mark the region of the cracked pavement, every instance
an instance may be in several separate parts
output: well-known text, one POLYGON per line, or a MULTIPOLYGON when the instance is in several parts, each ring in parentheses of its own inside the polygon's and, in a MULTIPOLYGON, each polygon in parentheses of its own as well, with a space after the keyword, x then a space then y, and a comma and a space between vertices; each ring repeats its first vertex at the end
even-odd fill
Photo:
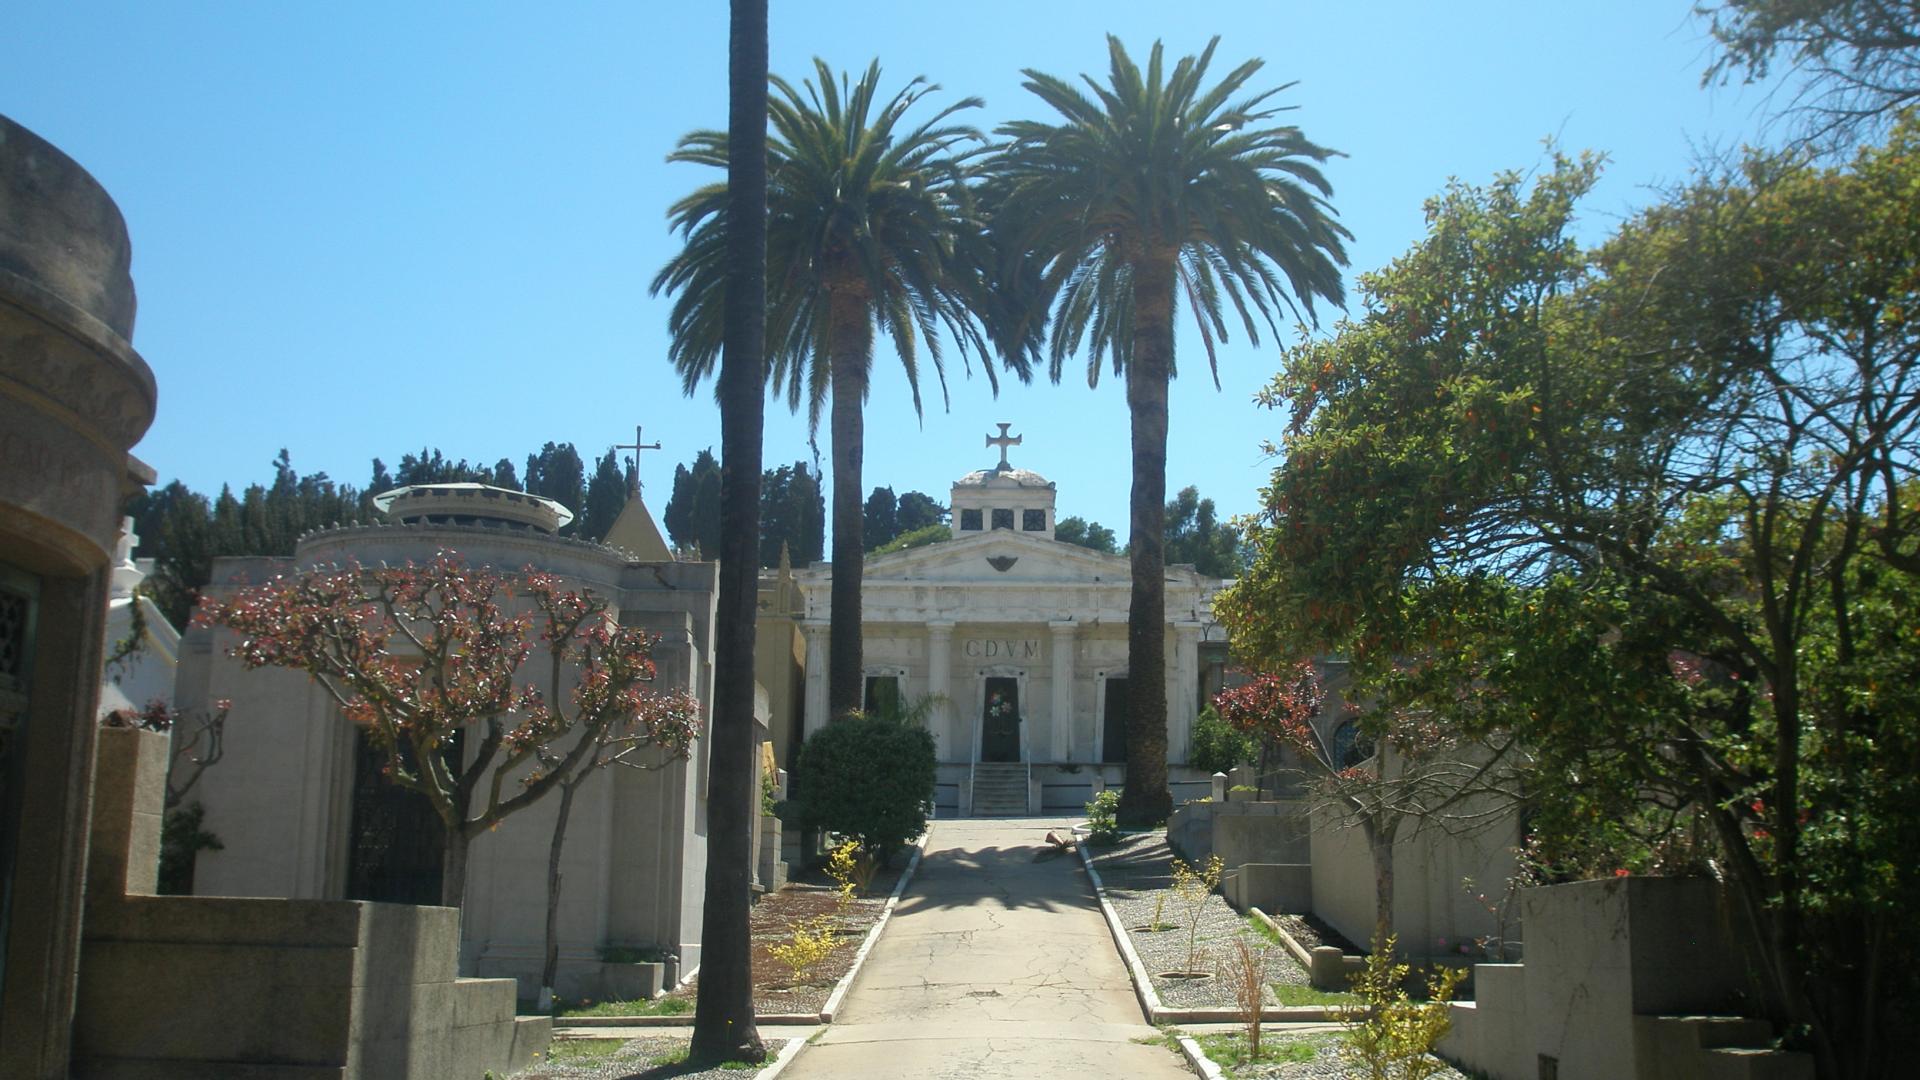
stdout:
POLYGON ((963 819, 934 822, 922 862, 832 1023, 782 1074, 795 1079, 883 1075, 890 1078, 1007 1077, 1191 1078, 1182 1057, 1165 1047, 1136 1042, 1159 1034, 1145 1021, 1083 869, 1072 852, 1057 853, 1042 840, 1048 828, 1066 829, 1059 819, 963 819))

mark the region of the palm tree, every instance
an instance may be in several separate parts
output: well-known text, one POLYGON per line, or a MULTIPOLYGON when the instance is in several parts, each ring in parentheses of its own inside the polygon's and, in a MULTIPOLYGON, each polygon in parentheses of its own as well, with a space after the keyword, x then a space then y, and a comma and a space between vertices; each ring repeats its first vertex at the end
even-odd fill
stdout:
MULTIPOLYGON (((1157 683, 1164 668, 1164 515, 1169 380, 1175 375, 1174 319, 1182 297, 1193 313, 1218 388, 1216 341, 1228 341, 1227 303, 1255 345, 1261 322, 1277 335, 1276 313, 1312 314, 1315 297, 1342 304, 1345 229, 1333 220, 1329 186, 1317 167, 1336 153, 1307 140, 1297 128, 1272 124, 1278 87, 1229 103, 1263 64, 1258 59, 1243 63, 1210 88, 1203 86, 1218 40, 1164 72, 1161 44, 1154 44, 1145 75, 1110 34, 1110 74, 1105 86, 1083 75, 1090 97, 1068 82, 1028 69, 1024 85, 1060 115, 1060 123, 1014 122, 997 131, 1010 140, 992 164, 986 194, 1000 250, 1025 253, 1023 279, 1037 289, 1040 310, 1052 306, 1050 374, 1058 382, 1065 359, 1087 345, 1087 381, 1097 386, 1104 355, 1124 378, 1132 426, 1130 673, 1143 684, 1157 683)), ((1127 777, 1119 814, 1133 823, 1165 819, 1172 805, 1167 783, 1166 699, 1162 693, 1129 694, 1127 777)))
MULTIPOLYGON (((813 425, 830 404, 833 534, 829 645, 829 712, 837 719, 862 705, 861 585, 863 561, 863 406, 868 392, 876 328, 890 338, 909 379, 916 415, 922 411, 919 380, 923 357, 930 363, 946 397, 942 334, 956 343, 966 363, 976 352, 997 393, 988 326, 979 314, 990 302, 981 253, 983 232, 970 193, 971 160, 986 144, 980 131, 950 121, 958 112, 981 105, 977 98, 962 99, 909 129, 903 117, 937 88, 918 77, 883 104, 876 94, 881 72, 876 60, 855 84, 816 59, 816 79, 798 88, 775 76, 768 150, 768 378, 797 412, 804 400, 813 425)), ((724 286, 725 184, 705 186, 674 205, 669 216, 686 245, 656 276, 651 290, 678 294, 670 314, 671 357, 689 394, 713 371, 724 286)), ((670 159, 724 167, 727 147, 719 132, 701 131, 686 136, 670 159)), ((1027 379, 1030 341, 1011 350, 1009 365, 1027 379)))
POLYGON ((722 357, 718 394, 722 417, 720 581, 716 613, 716 674, 710 735, 709 830, 702 921, 703 956, 690 1054, 696 1061, 764 1060, 752 998, 750 923, 751 814, 755 813, 753 687, 762 447, 764 426, 766 232, 767 0, 732 0, 729 47, 729 131, 721 145, 729 146, 728 187, 721 200, 742 227, 731 233, 719 254, 716 272, 732 285, 716 326, 722 357))

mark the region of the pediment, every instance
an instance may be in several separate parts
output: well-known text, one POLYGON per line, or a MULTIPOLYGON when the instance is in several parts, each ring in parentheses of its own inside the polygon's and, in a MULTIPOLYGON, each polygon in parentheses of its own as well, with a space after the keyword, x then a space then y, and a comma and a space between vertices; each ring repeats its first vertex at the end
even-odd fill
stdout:
POLYGON ((998 530, 867 559, 864 578, 871 583, 887 581, 923 581, 930 582, 999 581, 1109 582, 1130 580, 1130 561, 1122 556, 1110 555, 1063 542, 998 530))

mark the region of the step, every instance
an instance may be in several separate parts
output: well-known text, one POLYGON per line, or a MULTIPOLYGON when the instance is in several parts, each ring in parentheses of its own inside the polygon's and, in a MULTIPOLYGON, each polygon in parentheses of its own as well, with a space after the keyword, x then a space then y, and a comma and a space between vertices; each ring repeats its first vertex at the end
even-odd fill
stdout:
POLYGON ((1810 1054, 1768 1049, 1718 1048, 1703 1051, 1701 1056, 1704 1066, 1697 1075, 1703 1080, 1812 1080, 1815 1076, 1814 1060, 1810 1054))

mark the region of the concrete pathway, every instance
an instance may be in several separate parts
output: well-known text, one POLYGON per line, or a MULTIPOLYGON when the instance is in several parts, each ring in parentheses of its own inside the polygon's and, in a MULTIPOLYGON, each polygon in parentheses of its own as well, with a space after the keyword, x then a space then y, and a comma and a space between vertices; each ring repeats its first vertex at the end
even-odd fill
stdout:
POLYGON ((859 1077, 911 1078, 1046 1077, 1055 1080, 1128 1078, 1192 1080, 1178 1052, 1138 1042, 1158 1035, 1145 1021, 1078 857, 1051 849, 1042 840, 1049 827, 1065 829, 1062 819, 960 820, 934 822, 923 861, 832 1023, 782 1074, 784 1080, 859 1077))

